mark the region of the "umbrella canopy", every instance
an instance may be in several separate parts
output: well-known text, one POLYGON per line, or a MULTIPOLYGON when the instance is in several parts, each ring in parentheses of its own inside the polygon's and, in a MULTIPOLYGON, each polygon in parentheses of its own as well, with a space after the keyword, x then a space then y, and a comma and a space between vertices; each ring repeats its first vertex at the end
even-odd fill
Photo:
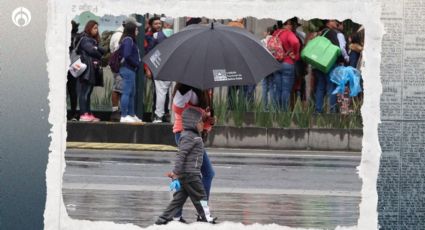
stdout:
POLYGON ((149 52, 143 59, 143 62, 147 64, 151 71, 155 80, 163 80, 180 82, 201 89, 206 89, 220 86, 241 85, 247 85, 256 84, 266 76, 280 68, 280 64, 275 59, 254 35, 243 29, 227 26, 217 23, 213 23, 210 25, 192 25, 166 39, 149 52))

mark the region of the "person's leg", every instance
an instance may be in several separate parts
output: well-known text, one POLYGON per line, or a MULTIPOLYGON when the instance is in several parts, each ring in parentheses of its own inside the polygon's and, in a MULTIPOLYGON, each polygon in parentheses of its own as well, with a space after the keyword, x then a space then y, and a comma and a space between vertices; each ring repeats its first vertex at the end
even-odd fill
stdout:
POLYGON ((79 80, 77 84, 79 85, 80 92, 79 97, 80 114, 83 115, 87 113, 88 113, 87 102, 87 98, 89 93, 89 89, 88 84, 86 80, 79 80))
POLYGON ((151 85, 152 93, 152 109, 151 107, 152 114, 151 116, 152 118, 153 121, 155 117, 156 103, 156 94, 155 83, 153 79, 151 79, 152 83, 151 85))
POLYGON ((202 181, 202 182, 204 186, 207 198, 205 199, 209 200, 210 193, 213 177, 214 179, 215 173, 210 160, 207 154, 206 150, 205 149, 203 156, 203 162, 201 167, 202 181))
POLYGON ((134 116, 135 114, 135 105, 134 107, 135 102, 136 88, 136 84, 135 80, 136 74, 135 72, 131 71, 130 76, 131 86, 130 91, 129 102, 128 109, 128 113, 130 116, 134 116))
POLYGON ((181 210, 188 197, 188 193, 186 190, 187 186, 184 186, 185 182, 181 181, 182 187, 179 191, 176 191, 173 195, 173 199, 169 204, 162 214, 160 215, 155 224, 162 225, 160 224, 165 224, 173 219, 173 218, 178 211, 179 210, 181 210))
POLYGON ((282 70, 280 70, 275 72, 274 73, 273 77, 272 90, 272 98, 271 102, 273 103, 274 108, 278 110, 281 109, 281 96, 282 88, 281 90, 282 82, 282 70))
POLYGON ((166 122, 170 122, 170 95, 171 81, 167 81, 166 83, 167 89, 166 97, 164 105, 164 112, 163 121, 166 122))
POLYGON ((337 99, 337 95, 332 93, 336 88, 336 84, 331 81, 329 73, 327 74, 326 75, 326 84, 327 84, 326 88, 327 96, 328 96, 330 112, 332 113, 336 113, 338 109, 337 99))
POLYGON ((122 92, 120 104, 121 104, 121 117, 125 117, 128 115, 129 111, 130 94, 132 89, 132 85, 131 76, 130 70, 124 67, 121 67, 120 70, 120 74, 123 80, 123 90, 122 92))
POLYGON ((324 112, 323 111, 323 103, 326 90, 326 82, 327 82, 326 78, 326 74, 318 70, 313 70, 314 75, 315 79, 315 112, 320 113, 324 112))
POLYGON ((197 211, 201 221, 212 222, 215 220, 211 216, 207 198, 205 190, 203 185, 198 175, 192 175, 187 179, 188 183, 183 183, 183 186, 190 198, 197 211))
POLYGON ((282 91, 281 98, 283 111, 288 111, 289 104, 291 93, 294 83, 295 78, 294 71, 294 66, 293 64, 283 63, 282 80, 282 86, 281 84, 282 91))
POLYGON ((227 100, 228 98, 227 104, 227 108, 228 110, 232 110, 235 109, 235 103, 236 95, 237 91, 236 86, 228 86, 227 89, 227 100))
POLYGON ((268 81, 267 77, 263 79, 261 85, 262 83, 262 102, 264 110, 267 110, 268 104, 268 81))
POLYGON ((112 108, 111 121, 119 121, 121 116, 120 113, 119 108, 120 98, 122 91, 122 78, 118 73, 114 73, 113 75, 114 79, 111 96, 112 108))
POLYGON ((159 80, 155 80, 154 83, 155 81, 156 100, 156 105, 155 114, 157 118, 162 119, 162 118, 164 115, 164 107, 166 96, 166 94, 168 90, 167 86, 167 82, 159 80))
POLYGON ((91 95, 93 91, 94 85, 90 84, 88 84, 88 91, 86 106, 88 113, 91 114, 91 95))
POLYGON ((78 118, 76 107, 77 108, 78 95, 77 92, 77 79, 71 75, 69 71, 68 70, 67 79, 67 89, 69 94, 70 100, 70 117, 71 119, 78 118))
MULTIPOLYGON (((179 219, 183 216, 182 215, 183 212, 181 207, 176 213, 174 216, 175 219, 179 219)), ((179 132, 175 133, 175 138, 176 144, 178 147, 180 138, 181 136, 181 134, 182 133, 179 132)))

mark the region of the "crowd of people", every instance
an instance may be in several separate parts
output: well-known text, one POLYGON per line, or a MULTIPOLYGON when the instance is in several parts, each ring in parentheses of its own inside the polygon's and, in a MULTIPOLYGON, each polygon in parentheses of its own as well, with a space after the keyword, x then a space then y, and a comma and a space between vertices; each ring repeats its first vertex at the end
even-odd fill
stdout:
MULTIPOLYGON (((78 34, 78 24, 73 21, 72 26, 70 51, 76 48, 88 65, 88 69, 81 77, 75 78, 68 71, 68 78, 67 87, 70 98, 71 114, 70 119, 91 122, 100 121, 92 113, 90 107, 90 97, 94 86, 102 86, 102 58, 108 53, 112 53, 118 50, 122 59, 122 64, 118 72, 113 74, 113 81, 111 101, 112 105, 111 121, 115 121, 127 123, 142 122, 135 114, 134 107, 136 91, 135 80, 137 71, 142 67, 146 77, 152 81, 152 123, 170 122, 170 110, 173 106, 170 94, 172 82, 159 80, 155 80, 147 66, 141 63, 141 57, 136 38, 142 24, 132 17, 128 17, 118 29, 110 36, 106 47, 101 45, 99 33, 99 24, 92 20, 87 23, 83 32, 78 34), (77 101, 80 106, 79 115, 77 111, 77 101)), ((330 80, 329 74, 313 68, 301 59, 300 55, 302 50, 310 40, 317 36, 324 36, 341 49, 341 54, 331 69, 339 65, 358 67, 362 52, 364 31, 362 26, 350 35, 344 34, 343 22, 335 20, 322 20, 323 26, 316 31, 307 33, 303 32, 300 22, 297 17, 283 21, 276 21, 276 24, 265 31, 262 41, 265 49, 270 49, 269 45, 271 40, 280 42, 285 52, 283 57, 277 60, 281 65, 281 69, 265 77, 261 83, 261 102, 265 111, 269 111, 271 108, 286 111, 290 110, 296 97, 306 101, 310 100, 314 101, 315 113, 337 113, 341 107, 336 95, 332 93, 336 87, 335 83, 330 80), (328 105, 326 112, 324 104, 328 105), (328 103, 324 102, 327 97, 328 103)), ((154 47, 173 35, 174 19, 169 17, 161 17, 153 16, 147 20, 144 32, 144 55, 150 52, 154 47)), ((255 100, 256 85, 227 86, 227 109, 234 110, 236 100, 242 100, 247 104, 252 104, 255 100)), ((242 28, 246 27, 244 18, 226 23, 230 26, 242 28)), ((197 18, 190 18, 185 25, 201 23, 203 19, 197 18)))

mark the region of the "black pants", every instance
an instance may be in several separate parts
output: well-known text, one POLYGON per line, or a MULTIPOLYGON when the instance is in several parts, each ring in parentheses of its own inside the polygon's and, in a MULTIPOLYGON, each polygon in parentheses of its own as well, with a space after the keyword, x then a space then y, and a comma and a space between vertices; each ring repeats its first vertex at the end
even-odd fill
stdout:
POLYGON ((68 70, 67 77, 67 89, 70 99, 70 111, 69 118, 78 117, 77 110, 76 111, 77 105, 78 96, 77 91, 77 78, 73 77, 69 71, 68 70))
POLYGON ((199 215, 204 219, 206 218, 206 214, 209 215, 209 210, 208 206, 200 204, 202 202, 207 202, 207 196, 202 183, 201 176, 200 174, 182 174, 179 180, 181 184, 181 189, 173 194, 173 199, 160 217, 161 218, 168 221, 172 220, 176 213, 182 208, 188 197, 190 198, 197 211, 198 215, 199 215))
POLYGON ((81 79, 78 80, 79 98, 80 114, 91 113, 90 106, 90 100, 94 85, 90 84, 87 80, 81 79))

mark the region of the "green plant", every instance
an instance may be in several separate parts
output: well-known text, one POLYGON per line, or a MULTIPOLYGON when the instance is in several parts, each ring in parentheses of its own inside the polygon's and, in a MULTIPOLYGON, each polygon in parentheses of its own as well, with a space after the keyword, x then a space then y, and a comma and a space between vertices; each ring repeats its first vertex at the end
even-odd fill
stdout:
POLYGON ((309 128, 311 125, 311 118, 314 110, 314 106, 310 101, 306 103, 308 104, 303 105, 303 104, 299 97, 298 97, 294 106, 294 108, 292 112, 292 118, 295 125, 300 128, 309 128))
POLYGON ((244 119, 245 112, 247 111, 247 104, 242 95, 242 93, 237 94, 237 92, 236 91, 232 91, 231 93, 233 100, 230 101, 232 109, 231 112, 232 118, 236 127, 242 127, 244 119))
POLYGON ((269 111, 272 111, 274 116, 273 115, 274 120, 278 126, 279 127, 286 127, 284 128, 290 127, 292 119, 292 112, 288 111, 283 111, 279 109, 276 107, 274 107, 274 109, 269 111))
POLYGON ((216 121, 218 125, 223 125, 225 124, 228 112, 227 111, 227 101, 223 100, 221 97, 215 97, 213 101, 214 114, 217 120, 218 121, 216 121))
POLYGON ((254 104, 255 120, 255 124, 261 127, 266 127, 268 128, 273 126, 273 118, 272 113, 269 112, 271 108, 270 109, 271 106, 269 105, 266 112, 266 109, 261 101, 259 102, 255 102, 254 104))

